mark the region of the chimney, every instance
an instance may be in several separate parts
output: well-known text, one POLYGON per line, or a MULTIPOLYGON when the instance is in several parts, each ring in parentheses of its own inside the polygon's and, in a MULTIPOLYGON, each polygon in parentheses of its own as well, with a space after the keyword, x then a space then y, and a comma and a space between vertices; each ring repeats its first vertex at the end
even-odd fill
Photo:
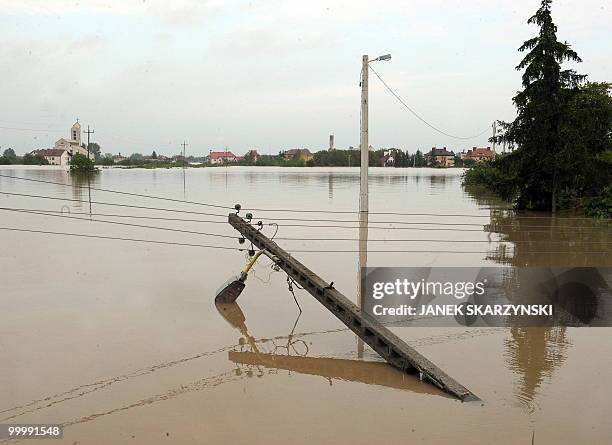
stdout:
POLYGON ((332 133, 329 137, 329 150, 334 150, 334 136, 332 133))

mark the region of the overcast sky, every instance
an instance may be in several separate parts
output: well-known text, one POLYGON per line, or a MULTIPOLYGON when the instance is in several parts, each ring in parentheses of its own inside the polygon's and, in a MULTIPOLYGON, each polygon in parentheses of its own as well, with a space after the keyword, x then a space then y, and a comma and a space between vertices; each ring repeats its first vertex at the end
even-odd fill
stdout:
MULTIPOLYGON (((329 134, 334 133, 338 148, 359 145, 360 67, 361 55, 392 54, 393 59, 373 66, 407 103, 433 124, 458 136, 469 136, 487 129, 495 119, 511 120, 516 113, 510 99, 520 87, 520 73, 513 70, 522 57, 516 48, 536 33, 536 27, 525 22, 540 4, 535 0, 491 0, 332 1, 326 2, 275 0, 206 1, 200 0, 0 0, 0 147, 12 147, 19 153, 52 146, 58 137, 66 137, 76 117, 96 131, 93 139, 101 144, 103 152, 179 153, 183 138, 189 143, 188 152, 195 155, 226 147, 240 155, 253 147, 264 153, 277 153, 281 148, 306 147, 314 151, 327 147, 329 134)), ((585 62, 577 67, 593 81, 612 80, 612 5, 609 0, 557 0, 552 8, 560 39, 569 41, 585 62)), ((370 75, 370 143, 376 147, 399 147, 410 151, 444 145, 457 151, 474 145, 486 146, 487 135, 464 142, 438 134, 415 119, 370 75)))

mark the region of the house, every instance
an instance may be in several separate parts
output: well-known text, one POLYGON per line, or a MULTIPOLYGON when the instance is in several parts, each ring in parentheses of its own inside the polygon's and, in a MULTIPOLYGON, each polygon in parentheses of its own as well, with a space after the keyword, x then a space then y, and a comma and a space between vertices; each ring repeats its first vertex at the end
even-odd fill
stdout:
POLYGON ((455 155, 453 151, 449 151, 445 148, 440 149, 433 147, 430 152, 426 153, 425 157, 427 161, 430 166, 454 167, 455 161, 455 155))
POLYGON ((492 147, 480 148, 474 147, 465 153, 461 153, 461 160, 468 160, 481 161, 487 159, 492 159, 495 155, 495 151, 490 148, 492 147))
POLYGON ((208 162, 213 165, 220 164, 224 163, 237 162, 237 157, 230 151, 213 151, 211 150, 208 157, 208 162))
POLYGON ((252 149, 247 152, 244 157, 254 163, 258 161, 260 157, 256 149, 252 149))
POLYGON ((290 149, 283 152, 283 158, 286 160, 290 160, 296 158, 306 161, 308 161, 312 159, 313 158, 313 154, 307 149, 290 149))
POLYGON ((113 161, 116 163, 123 161, 127 159, 127 157, 123 156, 119 151, 119 154, 114 156, 113 157, 113 161))
POLYGON ((39 150, 35 150, 30 153, 33 155, 40 155, 45 158, 49 165, 54 165, 65 166, 69 165, 71 157, 67 150, 59 149, 41 149, 39 150))
POLYGON ((398 159, 399 149, 391 148, 383 151, 383 156, 379 160, 379 166, 384 167, 394 167, 397 160, 398 159))

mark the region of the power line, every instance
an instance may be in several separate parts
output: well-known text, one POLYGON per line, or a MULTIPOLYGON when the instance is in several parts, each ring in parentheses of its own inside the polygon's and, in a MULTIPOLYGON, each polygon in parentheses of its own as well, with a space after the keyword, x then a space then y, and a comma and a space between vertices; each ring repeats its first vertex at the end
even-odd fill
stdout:
MULTIPOLYGON (((134 208, 138 209, 160 211, 202 215, 207 216, 213 216, 226 218, 228 215, 193 211, 173 209, 162 208, 124 204, 95 201, 90 201, 94 204, 112 206, 134 208)), ((0 194, 4 194, 16 196, 30 197, 34 198, 55 200, 66 201, 79 202, 83 203, 88 201, 71 198, 53 197, 49 196, 28 194, 0 191, 0 194)))
POLYGON ((481 136, 489 131, 489 127, 480 133, 475 135, 466 137, 458 136, 448 133, 438 128, 424 119, 403 100, 382 78, 371 66, 369 66, 372 71, 385 87, 406 109, 419 120, 426 125, 436 131, 446 136, 454 139, 465 140, 473 139, 481 136))
MULTIPOLYGON (((129 143, 133 145, 145 145, 159 147, 165 147, 169 148, 172 144, 171 143, 165 144, 154 144, 150 142, 141 141, 127 138, 123 137, 118 137, 107 134, 105 134, 105 137, 112 139, 129 143)), ((54 133, 64 133, 66 130, 52 129, 26 128, 22 127, 0 126, 0 129, 8 130, 21 131, 31 132, 54 133)), ((11 121, 0 121, 1 122, 13 122, 11 121)))
MULTIPOLYGON (((57 211, 50 211, 31 209, 24 209, 0 207, 0 210, 32 214, 43 216, 59 217, 84 221, 88 221, 143 228, 198 235, 234 239, 234 241, 241 236, 229 235, 164 227, 119 222, 97 219, 76 217, 71 215, 57 214, 57 211)), ((369 239, 368 242, 423 242, 446 243, 485 243, 489 244, 496 243, 532 243, 535 241, 525 240, 519 240, 515 241, 505 240, 477 240, 455 239, 427 239, 419 238, 417 239, 369 239)), ((361 241, 357 238, 323 238, 319 237, 315 238, 291 237, 276 237, 275 240, 292 241, 352 241, 354 242, 361 241)), ((612 244, 612 242, 602 241, 584 241, 580 244, 612 244)), ((563 244, 572 242, 572 240, 553 240, 546 243, 549 244, 563 244)), ((89 215, 89 213, 83 212, 82 215, 89 215)), ((123 216, 121 215, 107 215, 110 216, 123 216)))
MULTIPOLYGON (((217 204, 171 198, 103 188, 92 187, 92 190, 103 192, 121 194, 126 195, 167 201, 188 204, 233 210, 234 206, 229 206, 217 204)), ((490 218, 492 215, 478 215, 472 214, 450 213, 412 212, 371 212, 370 210, 369 215, 413 216, 453 217, 476 218, 490 218)), ((281 212, 292 213, 312 213, 335 214, 355 214, 359 211, 345 210, 325 210, 303 209, 267 209, 263 208, 243 207, 243 211, 279 213, 281 212)), ((29 178, 4 174, 0 174, 0 177, 42 183, 57 185, 74 188, 86 188, 88 187, 59 182, 29 178)), ((566 221, 571 220, 583 220, 594 221, 594 218, 584 217, 557 217, 558 220, 566 221)), ((549 216, 521 215, 517 215, 518 218, 525 219, 549 219, 549 216)), ((304 221, 304 218, 294 220, 304 221)), ((339 222, 351 222, 349 221, 341 221, 335 220, 339 222)), ((608 218, 605 222, 611 222, 608 218)), ((279 219, 277 218, 266 218, 269 219, 279 219)))
MULTIPOLYGON (((227 250, 246 251, 247 249, 227 247, 223 246, 214 246, 201 244, 164 241, 129 238, 74 233, 68 232, 60 232, 39 230, 8 227, 0 227, 0 230, 56 235, 61 236, 68 236, 109 240, 116 240, 137 242, 181 246, 206 248, 227 250)), ((400 253, 413 253, 454 254, 491 254, 491 251, 463 251, 441 250, 375 250, 367 249, 368 253, 383 253, 387 254, 400 253)), ((296 250, 288 250, 288 252, 293 253, 359 253, 361 250, 326 250, 298 249, 296 250)), ((528 252, 531 254, 560 254, 571 253, 576 255, 597 254, 602 254, 606 255, 610 252, 598 251, 581 252, 567 251, 539 251, 537 252, 528 252)))
POLYGON ((84 218, 61 214, 53 214, 42 212, 26 210, 19 210, 4 208, 0 208, 0 210, 11 211, 15 211, 21 213, 36 214, 36 215, 56 217, 65 218, 83 221, 88 221, 105 223, 117 225, 160 230, 182 233, 194 234, 206 236, 236 239, 240 238, 239 236, 233 235, 235 236, 212 233, 180 229, 145 225, 130 223, 116 221, 112 221, 89 218, 84 218))
MULTIPOLYGON (((98 216, 120 218, 154 220, 171 221, 200 223, 223 224, 227 224, 226 220, 221 221, 205 220, 198 219, 178 218, 151 216, 134 215, 107 213, 102 213, 94 212, 90 214, 89 212, 81 212, 69 210, 67 214, 98 216)), ((12 208, 4 207, 0 210, 14 210, 18 211, 48 213, 65 213, 61 210, 36 209, 28 208, 12 208)))
POLYGON ((191 243, 186 243, 165 241, 129 238, 108 236, 102 235, 95 235, 66 232, 60 232, 39 230, 8 227, 0 227, 0 230, 34 233, 77 237, 90 238, 109 240, 116 240, 158 244, 183 246, 207 248, 215 249, 228 250, 245 251, 248 249, 221 246, 217 246, 191 243))
MULTIPOLYGON (((42 199, 61 200, 66 200, 76 202, 90 202, 94 204, 113 206, 134 208, 148 210, 193 214, 226 218, 227 215, 221 214, 155 207, 94 201, 88 201, 69 198, 52 197, 44 195, 24 194, 19 193, 2 191, 0 189, 0 193, 9 195, 29 197, 42 199)), ((377 228, 375 224, 419 225, 436 226, 462 226, 483 227, 485 224, 473 223, 428 222, 426 221, 376 221, 372 220, 368 222, 369 228, 377 228)), ((264 217, 255 219, 282 221, 317 222, 346 223, 360 223, 360 220, 335 219, 313 218, 297 218, 275 217, 264 217)), ((523 226, 524 229, 537 228, 535 229, 552 228, 557 228, 560 226, 549 226, 536 225, 534 226, 523 226)), ((567 228, 598 229, 598 227, 590 226, 567 226, 567 228)), ((491 224, 496 227, 504 227, 504 224, 491 224)), ((313 227, 333 227, 328 225, 312 226, 313 227)), ((116 192, 124 194, 133 194, 128 192, 116 192)))
POLYGON ((6 130, 23 131, 35 132, 52 133, 59 133, 64 131, 49 129, 40 129, 24 128, 14 127, 0 126, 0 129, 6 130))
MULTIPOLYGON (((133 196, 174 202, 200 205, 210 207, 228 209, 233 209, 233 207, 211 204, 195 202, 177 199, 161 197, 150 195, 108 189, 93 187, 91 187, 91 190, 133 196)), ((23 180, 27 181, 57 185, 74 188, 87 188, 86 186, 82 186, 38 179, 29 178, 0 174, 0 177, 23 180)))
MULTIPOLYGON (((197 219, 179 218, 152 216, 132 215, 110 213, 112 214, 94 212, 90 216, 97 216, 134 219, 155 220, 179 222, 196 223, 227 224, 227 220, 221 221, 205 220, 197 219)), ((302 224, 287 224, 267 223, 264 225, 271 225, 283 227, 318 228, 331 228, 358 229, 358 226, 324 225, 302 224)), ((64 213, 60 210, 34 209, 29 208, 0 208, 7 210, 27 211, 45 213, 64 213)), ((426 229, 407 227, 382 227, 372 226, 368 230, 436 230, 434 229, 426 229)), ((91 214, 88 212, 77 212, 70 210, 68 214, 87 215, 91 214)), ((530 231, 530 233, 550 233, 547 231, 530 231)), ((481 233, 483 230, 467 230, 481 233)), ((452 229, 440 229, 443 230, 454 230, 452 229)))
MULTIPOLYGON (((494 230, 484 230, 484 227, 479 224, 470 224, 473 226, 483 227, 480 229, 458 228, 440 228, 439 226, 471 225, 467 223, 460 223, 456 224, 452 223, 394 221, 387 222, 383 221, 371 221, 368 223, 369 229, 392 230, 446 231, 469 232, 494 232, 494 230), (390 226, 380 227, 370 224, 399 224, 407 227, 398 227, 390 226), (415 225, 424 225, 428 227, 411 227, 415 225)), ((192 214, 227 218, 227 215, 185 210, 163 208, 94 201, 90 202, 94 204, 121 207, 133 208, 147 210, 192 214)), ((86 203, 90 201, 71 198, 66 198, 1 191, 0 189, 0 194, 53 200, 68 201, 86 203)), ((281 226, 288 227, 335 228, 346 228, 351 229, 358 228, 358 226, 350 226, 331 224, 281 224, 281 226)), ((264 220, 293 221, 304 222, 302 221, 321 222, 329 221, 332 222, 343 222, 347 223, 360 221, 342 220, 308 219, 300 218, 263 218, 264 220)), ((525 226, 520 230, 513 230, 512 232, 548 233, 548 231, 539 230, 531 230, 532 227, 540 229, 545 228, 552 228, 556 226, 525 226)), ((575 229, 579 228, 588 229, 596 229, 596 227, 571 226, 567 229, 575 229)), ((502 225, 492 225, 496 228, 500 229, 506 227, 502 225)), ((277 223, 265 223, 268 225, 277 223)), ((196 219, 192 222, 199 222, 196 219)))

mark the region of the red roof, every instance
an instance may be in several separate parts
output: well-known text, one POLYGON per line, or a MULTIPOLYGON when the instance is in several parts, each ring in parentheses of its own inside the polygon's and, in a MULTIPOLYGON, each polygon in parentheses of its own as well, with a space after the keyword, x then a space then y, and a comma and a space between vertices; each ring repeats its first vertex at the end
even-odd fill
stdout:
POLYGON ((230 151, 211 151, 209 154, 209 158, 212 159, 233 158, 237 157, 230 151))
POLYGON ((466 153, 467 158, 468 157, 492 157, 496 154, 495 153, 490 147, 482 148, 473 147, 473 148, 466 153))
POLYGON ((293 156, 297 154, 301 154, 300 155, 303 153, 306 155, 310 155, 312 154, 309 149, 305 148, 303 149, 290 149, 285 151, 284 154, 287 156, 293 156))
POLYGON ((46 156, 54 156, 58 157, 63 155, 62 154, 67 150, 59 149, 42 149, 38 150, 34 150, 31 154, 46 156))

